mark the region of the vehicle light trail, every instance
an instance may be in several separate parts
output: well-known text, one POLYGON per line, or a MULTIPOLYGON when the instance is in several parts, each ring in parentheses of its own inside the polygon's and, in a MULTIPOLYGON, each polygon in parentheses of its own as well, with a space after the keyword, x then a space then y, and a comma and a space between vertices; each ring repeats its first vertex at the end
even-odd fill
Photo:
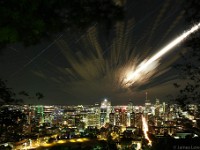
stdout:
POLYGON ((143 115, 142 118, 142 120, 143 130, 145 138, 146 139, 147 139, 149 143, 148 144, 148 145, 152 145, 152 142, 149 138, 147 133, 148 131, 148 127, 146 119, 143 115))
POLYGON ((192 28, 185 32, 181 35, 173 40, 163 48, 160 50, 154 55, 143 64, 137 67, 135 71, 134 71, 125 78, 125 80, 124 80, 126 85, 128 84, 130 85, 134 83, 138 78, 138 76, 140 76, 142 72, 143 71, 151 64, 157 60, 162 56, 172 49, 173 48, 178 44, 181 42, 191 34, 197 31, 200 27, 200 23, 197 24, 192 27, 192 28))

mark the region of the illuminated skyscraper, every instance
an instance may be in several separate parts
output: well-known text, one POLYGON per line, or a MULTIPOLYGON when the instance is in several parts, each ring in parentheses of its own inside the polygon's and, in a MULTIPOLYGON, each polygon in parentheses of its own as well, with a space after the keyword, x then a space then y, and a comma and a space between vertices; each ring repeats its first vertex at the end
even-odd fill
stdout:
POLYGON ((135 113, 133 112, 131 113, 130 114, 130 125, 131 127, 135 127, 135 113))
POLYGON ((43 107, 44 117, 44 122, 47 123, 52 124, 52 121, 54 117, 53 118, 54 106, 45 106, 43 107))
POLYGON ((132 115, 133 111, 133 105, 132 101, 129 101, 129 103, 127 109, 127 126, 135 126, 133 125, 132 124, 133 121, 131 120, 132 118, 133 113, 132 115))
MULTIPOLYGON (((130 126, 130 120, 128 120, 128 115, 126 109, 126 107, 122 106, 121 107, 119 106, 115 108, 115 115, 114 122, 115 120, 115 125, 120 126, 130 126)), ((129 119, 130 117, 130 112, 129 114, 129 119)))
POLYGON ((155 116, 158 117, 159 117, 160 113, 160 104, 159 99, 156 99, 155 108, 155 116))
POLYGON ((151 112, 151 104, 149 99, 148 98, 148 93, 146 92, 145 106, 145 113, 147 113, 151 112))
POLYGON ((111 102, 106 99, 105 99, 101 102, 100 111, 100 126, 106 125, 104 124, 108 122, 109 122, 109 115, 111 112, 111 102))
POLYGON ((133 105, 132 101, 129 101, 128 105, 127 110, 128 113, 132 113, 133 111, 133 105))
POLYGON ((87 122, 88 126, 93 126, 98 128, 99 126, 99 113, 95 112, 90 112, 87 114, 87 118, 88 124, 87 122))
POLYGON ((109 123, 113 125, 115 125, 115 113, 110 113, 109 116, 109 123))
POLYGON ((44 107, 45 106, 39 105, 35 107, 36 117, 36 119, 39 124, 43 124, 44 122, 44 107))
POLYGON ((141 130, 142 126, 142 114, 144 113, 135 113, 135 127, 140 128, 141 130))

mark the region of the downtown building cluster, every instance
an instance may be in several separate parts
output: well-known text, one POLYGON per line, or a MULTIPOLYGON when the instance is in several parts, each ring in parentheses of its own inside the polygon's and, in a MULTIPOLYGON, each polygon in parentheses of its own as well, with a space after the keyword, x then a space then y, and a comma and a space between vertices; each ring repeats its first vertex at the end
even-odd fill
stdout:
MULTIPOLYGON (((0 108, 0 121, 1 129, 7 132, 2 132, 0 139, 0 143, 4 143, 10 141, 17 143, 16 141, 25 141, 18 147, 23 147, 29 145, 30 147, 35 146, 40 146, 53 141, 62 142, 58 140, 67 140, 80 138, 85 138, 109 141, 109 137, 114 141, 116 146, 120 149, 131 147, 137 147, 137 149, 141 149, 143 147, 147 147, 153 142, 149 139, 148 134, 154 137, 154 143, 159 141, 166 140, 170 137, 175 140, 186 139, 186 141, 189 136, 191 139, 200 137, 200 119, 199 104, 190 104, 183 108, 176 104, 169 104, 156 99, 152 102, 148 99, 146 93, 145 105, 135 106, 130 100, 127 105, 119 105, 113 106, 110 100, 105 99, 100 102, 93 105, 78 105, 74 106, 54 105, 5 105, 0 108), (127 145, 126 140, 131 140, 131 144, 127 145), (7 120, 13 123, 7 124, 6 120, 7 120), (148 143, 144 141, 148 139, 148 143), (11 136, 15 133, 13 137, 11 136)), ((82 141, 82 139, 77 140, 82 141)))
MULTIPOLYGON (((182 118, 186 118, 192 121, 194 127, 197 127, 199 120, 198 105, 194 105, 192 104, 187 106, 187 111, 183 111, 178 105, 174 104, 168 104, 164 102, 161 103, 157 98, 152 104, 146 97, 145 104, 142 106, 134 106, 131 101, 126 105, 112 106, 109 100, 105 99, 100 103, 96 103, 93 105, 89 105, 65 106, 51 105, 53 106, 39 105, 24 105, 20 106, 16 105, 10 105, 9 108, 11 110, 20 110, 25 114, 26 118, 26 122, 24 125, 24 132, 30 133, 39 131, 35 130, 44 125, 50 129, 52 127, 66 127, 75 128, 79 131, 83 131, 87 128, 95 128, 99 129, 108 125, 117 126, 122 127, 125 131, 128 127, 133 130, 142 129, 142 121, 141 117, 144 116, 147 120, 149 128, 149 131, 155 134, 162 134, 166 133, 171 135, 175 133, 177 130, 181 130, 183 128, 181 120, 182 118)), ((58 132, 52 130, 48 132, 58 132)))

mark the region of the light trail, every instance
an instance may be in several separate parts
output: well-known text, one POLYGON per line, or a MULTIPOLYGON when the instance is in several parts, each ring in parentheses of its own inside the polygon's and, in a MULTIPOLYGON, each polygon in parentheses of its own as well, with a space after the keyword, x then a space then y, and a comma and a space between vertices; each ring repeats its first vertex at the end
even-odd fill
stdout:
POLYGON ((58 40, 64 35, 62 34, 60 35, 52 42, 45 48, 40 51, 36 56, 31 59, 29 57, 29 62, 27 63, 22 67, 11 75, 9 76, 13 78, 16 74, 20 72, 24 69, 29 65, 32 63, 45 52, 53 45, 58 41, 56 40, 58 40))
POLYGON ((173 40, 163 48, 160 50, 148 60, 143 64, 137 67, 136 70, 127 76, 124 81, 125 81, 125 84, 129 84, 130 85, 134 83, 138 78, 139 75, 140 77, 141 72, 145 70, 148 66, 157 60, 162 56, 168 52, 178 44, 181 42, 191 34, 197 31, 200 27, 200 23, 197 23, 199 24, 193 26, 192 28, 185 32, 181 35, 173 40))
POLYGON ((146 119, 143 115, 142 118, 142 120, 143 130, 145 138, 146 139, 147 139, 149 143, 148 144, 148 145, 152 145, 152 142, 149 138, 147 133, 148 131, 148 127, 146 119))

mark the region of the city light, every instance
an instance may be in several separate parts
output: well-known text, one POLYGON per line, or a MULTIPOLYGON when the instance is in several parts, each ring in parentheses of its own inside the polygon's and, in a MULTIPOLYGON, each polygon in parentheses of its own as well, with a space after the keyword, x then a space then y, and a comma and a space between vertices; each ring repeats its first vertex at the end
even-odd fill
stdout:
POLYGON ((191 34, 197 31, 200 27, 200 23, 197 23, 199 24, 193 26, 192 28, 185 32, 181 35, 173 40, 163 48, 160 50, 154 55, 149 59, 148 60, 144 60, 137 68, 136 66, 136 70, 128 74, 124 80, 125 85, 128 86, 132 85, 135 82, 143 75, 144 75, 148 72, 145 72, 146 68, 150 71, 156 68, 154 67, 157 66, 158 62, 158 59, 171 50, 177 45, 181 42, 191 34), (147 68, 152 68, 153 69, 149 69, 147 68))
MULTIPOLYGON (((92 105, 84 105, 81 113, 78 106, 53 106, 52 112, 50 113, 44 110, 38 114, 34 113, 30 114, 35 118, 38 117, 37 124, 39 125, 40 120, 44 117, 46 118, 50 115, 54 115, 56 120, 48 120, 50 124, 45 127, 45 129, 41 126, 37 126, 32 129, 37 129, 38 127, 43 130, 44 133, 40 132, 40 137, 39 134, 34 135, 33 138, 25 139, 14 144, 11 143, 9 146, 15 149, 30 149, 45 148, 59 146, 68 146, 70 145, 75 146, 79 143, 87 144, 93 141, 97 143, 102 140, 106 141, 109 140, 108 136, 110 135, 112 139, 116 142, 116 146, 121 147, 120 141, 127 139, 133 139, 129 146, 133 146, 138 150, 142 147, 151 147, 154 142, 154 138, 150 139, 148 132, 152 134, 156 139, 161 137, 167 139, 169 136, 175 140, 179 140, 181 138, 186 138, 180 135, 193 135, 193 132, 185 132, 186 127, 184 125, 185 119, 192 119, 190 124, 194 127, 198 127, 197 120, 194 118, 198 117, 198 111, 188 106, 188 109, 193 111, 188 115, 189 111, 183 111, 180 106, 168 104, 164 102, 160 104, 157 98, 155 101, 157 103, 151 103, 150 100, 143 106, 134 106, 131 110, 128 106, 122 105, 117 105, 115 106, 111 105, 111 101, 107 100, 107 102, 103 108, 101 105, 106 102, 103 99, 100 106, 92 105), (59 115, 58 110, 62 110, 65 116, 69 116, 68 122, 72 125, 67 127, 64 123, 65 117, 59 115), (142 128, 143 134, 137 134, 142 128), (148 142, 142 142, 141 138, 142 139, 146 139, 148 142), (55 126, 51 129, 50 125, 55 126), (167 105, 169 109, 165 109, 167 105), (173 113, 178 112, 180 113, 173 113)), ((37 112, 37 106, 29 106, 29 109, 17 106, 9 106, 12 107, 18 107, 19 110, 33 111, 37 112)), ((25 129, 22 131, 26 134, 33 134, 25 129)), ((9 143, 3 143, 3 147, 7 147, 9 143)), ((190 138, 199 138, 199 135, 195 135, 190 138)), ((197 108, 197 105, 192 106, 197 108)), ((29 116, 30 113, 25 113, 29 116)))
POLYGON ((145 138, 146 139, 147 139, 149 143, 148 144, 148 145, 152 145, 152 142, 149 138, 147 133, 148 131, 148 125, 145 117, 143 116, 142 115, 142 120, 143 130, 145 138))

